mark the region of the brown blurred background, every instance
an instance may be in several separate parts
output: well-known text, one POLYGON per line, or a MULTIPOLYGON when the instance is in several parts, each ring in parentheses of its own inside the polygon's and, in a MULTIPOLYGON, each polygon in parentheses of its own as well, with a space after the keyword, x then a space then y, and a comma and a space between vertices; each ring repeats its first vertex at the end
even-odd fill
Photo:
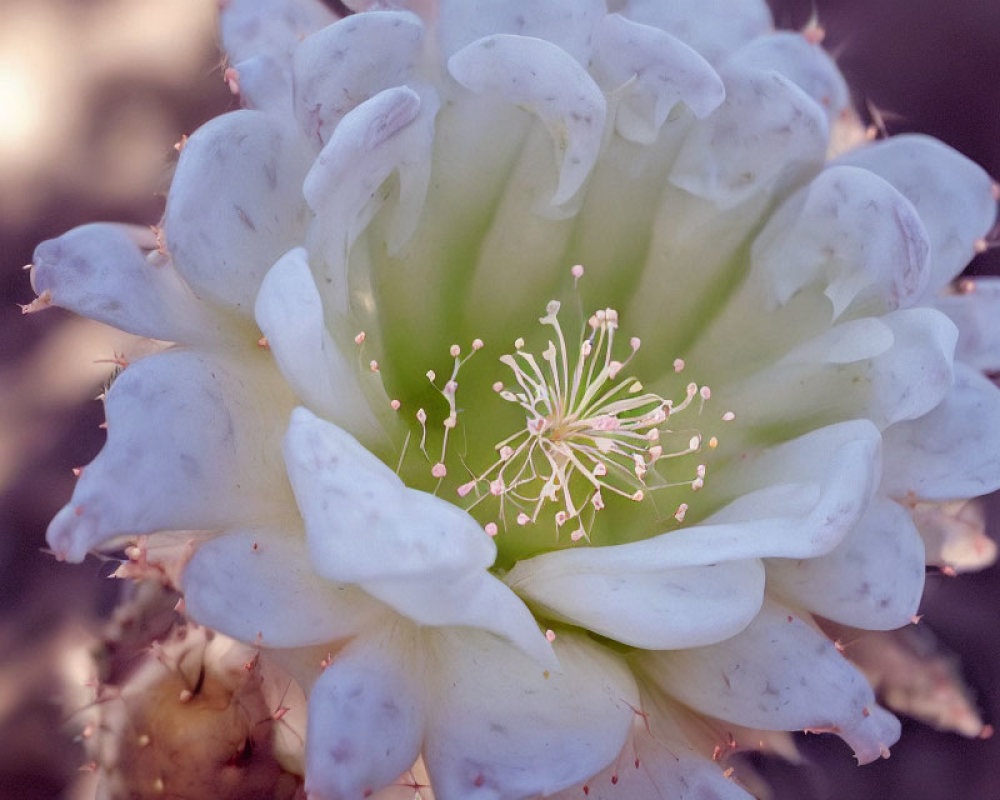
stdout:
MULTIPOLYGON (((34 244, 84 222, 106 219, 148 224, 157 220, 180 136, 235 104, 222 79, 214 24, 215 0, 0 0, 0 296, 0 536, 0 799, 60 798, 83 760, 82 750, 57 732, 64 714, 52 700, 60 675, 71 667, 60 654, 79 641, 74 626, 92 626, 112 607, 116 586, 106 578, 110 567, 92 559, 77 567, 58 564, 43 552, 45 524, 72 491, 72 468, 87 463, 100 447, 102 412, 94 398, 110 366, 93 362, 130 349, 129 338, 55 310, 24 317, 16 305, 33 299, 23 265, 30 262, 34 244)), ((882 112, 890 132, 923 131, 938 137, 1000 175, 1000 2, 991 0, 815 0, 831 48, 862 106, 869 101, 882 112)), ((763 764, 780 800, 1000 800, 1000 738, 971 741, 909 722, 891 760, 858 769, 845 746, 830 737, 804 737, 800 743, 808 764, 793 769, 771 761, 763 764)), ((930 576, 922 610, 945 644, 962 654, 964 675, 975 690, 987 722, 1000 722, 1000 569, 954 578, 930 576)), ((814 9, 809 0, 772 0, 779 27, 802 28, 814 9)), ((976 274, 1000 274, 1000 253, 982 255, 971 267, 976 274)))

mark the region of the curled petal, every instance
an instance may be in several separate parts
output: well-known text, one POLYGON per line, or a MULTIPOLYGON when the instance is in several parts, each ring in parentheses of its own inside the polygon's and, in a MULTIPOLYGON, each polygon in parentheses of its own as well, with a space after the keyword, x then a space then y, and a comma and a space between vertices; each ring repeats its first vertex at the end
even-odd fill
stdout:
POLYGON ((743 44, 770 31, 773 24, 768 6, 761 0, 675 0, 667 4, 656 0, 627 0, 622 5, 621 13, 634 21, 659 28, 680 39, 703 55, 712 64, 720 63, 743 44))
POLYGON ((914 419, 928 412, 942 400, 952 384, 952 356, 957 335, 953 324, 941 313, 924 307, 893 312, 882 317, 866 317, 841 323, 792 350, 777 363, 725 388, 718 396, 725 405, 739 408, 742 425, 766 429, 800 420, 808 422, 866 416, 881 428, 905 419, 914 419))
POLYGON ((864 764, 888 754, 888 747, 898 739, 900 727, 895 717, 876 705, 874 694, 866 678, 845 659, 832 642, 790 610, 773 601, 766 601, 761 613, 743 632, 724 642, 701 648, 670 652, 640 654, 636 659, 644 676, 657 687, 700 712, 744 725, 770 730, 805 729, 838 733, 854 750, 859 761, 864 764))
POLYGON ((347 113, 383 90, 404 84, 409 80, 419 55, 424 33, 421 19, 408 12, 373 12, 347 17, 306 38, 295 50, 293 58, 295 115, 304 132, 320 147, 328 141, 332 132, 347 113))
POLYGON ((167 246, 178 270, 198 296, 249 315, 261 280, 274 261, 303 237, 306 210, 300 190, 305 164, 289 134, 277 121, 262 111, 241 110, 216 117, 193 134, 184 145, 167 201, 164 224, 167 246))
POLYGON ((168 259, 143 252, 141 245, 156 247, 148 231, 109 224, 91 224, 76 228, 58 238, 44 242, 35 249, 31 274, 32 288, 40 295, 48 291, 52 303, 129 332, 162 340, 186 343, 203 341, 219 335, 210 313, 183 282, 168 259))
POLYGON ((996 324, 1000 316, 1000 279, 987 277, 961 281, 960 291, 943 295, 937 298, 935 306, 951 318, 958 327, 959 334, 956 352, 957 358, 978 369, 989 372, 1000 372, 1000 325, 996 324))
POLYGON ((959 362, 955 364, 954 384, 942 403, 929 413, 917 419, 898 423, 884 431, 885 473, 882 490, 897 498, 918 498, 928 500, 948 500, 978 496, 1000 488, 1000 389, 979 373, 959 362))
POLYGON ((407 626, 397 625, 355 640, 340 652, 314 683, 309 695, 309 715, 306 742, 306 790, 310 796, 326 800, 349 800, 365 797, 384 787, 413 764, 419 752, 425 725, 424 665, 417 635, 407 626))
POLYGON ((682 100, 698 118, 703 118, 716 109, 724 100, 725 88, 719 75, 700 54, 679 40, 656 28, 635 23, 618 14, 610 14, 602 20, 596 31, 595 47, 607 80, 622 93, 615 112, 616 131, 628 140, 647 145, 654 142, 669 113, 682 100))
POLYGON ((300 532, 275 529, 232 530, 199 546, 185 568, 182 579, 186 613, 197 622, 248 643, 268 647, 299 647, 322 644, 352 636, 368 627, 385 609, 356 587, 334 584, 316 574, 309 565, 304 536, 300 532))
POLYGON ((879 312, 912 305, 923 293, 929 278, 928 260, 929 244, 925 228, 911 202, 879 176, 861 169, 843 166, 826 168, 804 189, 790 197, 776 213, 754 243, 751 253, 752 270, 768 285, 773 306, 784 306, 795 294, 813 282, 822 279, 836 319, 855 303, 875 302, 879 312))
POLYGON ((868 507, 866 513, 833 551, 817 558, 801 560, 772 559, 767 562, 768 587, 804 608, 837 622, 867 629, 888 630, 908 624, 917 611, 924 584, 925 565, 923 543, 909 514, 901 505, 878 495, 868 507))
POLYGON ((801 33, 780 31, 758 37, 741 48, 732 56, 730 63, 753 68, 774 70, 790 79, 810 96, 825 110, 829 122, 832 126, 851 100, 846 82, 833 59, 818 43, 811 42, 801 33))
POLYGON ((268 365, 226 363, 193 351, 173 350, 144 359, 127 368, 107 391, 108 440, 96 459, 85 467, 71 499, 50 524, 46 539, 59 557, 81 561, 88 550, 116 537, 166 530, 201 530, 261 523, 289 502, 284 476, 275 459, 277 441, 273 422, 285 416, 288 400, 280 389, 269 389, 274 377, 268 365), (245 391, 248 384, 259 388, 254 394, 245 391))
POLYGON ((378 191, 393 172, 399 175, 398 201, 389 242, 390 255, 394 253, 412 236, 424 203, 430 172, 430 151, 433 140, 434 118, 438 109, 437 95, 429 89, 423 97, 411 88, 401 86, 385 90, 348 112, 337 126, 307 175, 301 190, 317 218, 310 230, 310 241, 326 260, 326 277, 333 282, 332 294, 338 301, 335 311, 346 311, 349 299, 347 265, 351 248, 386 199, 378 191))
POLYGON ((827 426, 758 453, 747 451, 728 466, 721 469, 703 491, 714 492, 718 486, 738 496, 700 525, 668 535, 676 538, 691 535, 716 540, 712 546, 735 557, 737 553, 765 557, 812 558, 831 551, 860 518, 877 488, 882 473, 881 438, 877 429, 869 420, 854 420, 827 426), (755 538, 756 544, 744 549, 755 538))
POLYGON ((726 100, 710 116, 694 125, 684 141, 670 174, 671 183, 725 210, 737 206, 783 182, 793 181, 821 164, 827 147, 827 122, 822 109, 790 80, 776 73, 747 68, 734 67, 721 70, 726 90, 726 100))
POLYGON ((281 58, 292 51, 304 37, 334 22, 338 17, 320 0, 226 0, 220 13, 220 24, 223 46, 232 64, 260 55, 281 58))
POLYGON ((493 34, 509 34, 540 39, 550 42, 565 51, 583 66, 588 66, 593 46, 592 41, 594 28, 606 14, 605 0, 548 0, 544 3, 519 4, 503 0, 442 0, 439 31, 442 52, 446 58, 470 43, 493 34))
POLYGON ((611 762, 621 750, 638 702, 635 684, 625 664, 607 650, 571 632, 559 633, 553 643, 562 668, 550 673, 499 640, 478 632, 444 630, 433 634, 438 665, 425 748, 425 758, 438 800, 477 800, 489 798, 520 798, 552 793, 579 782, 611 762))
POLYGON ((975 254, 975 241, 986 234, 994 224, 997 213, 991 180, 982 168, 938 140, 922 135, 901 135, 867 146, 851 150, 834 163, 862 167, 885 179, 914 205, 922 221, 930 243, 930 278, 926 288, 928 294, 936 292, 959 273, 975 254))
MULTIPOLYGON (((316 412, 366 441, 381 441, 383 435, 360 384, 358 367, 347 359, 336 345, 326 326, 322 304, 303 248, 296 248, 283 255, 266 275, 255 303, 256 319, 282 374, 298 397, 316 412)), ((382 401, 388 407, 388 398, 382 401)))
POLYGON ((563 50, 549 41, 523 36, 497 34, 471 43, 453 55, 448 62, 448 70, 458 82, 474 92, 495 96, 508 103, 528 109, 537 115, 552 136, 559 165, 559 180, 551 204, 558 207, 573 198, 587 179, 599 155, 607 110, 604 95, 585 69, 563 50))

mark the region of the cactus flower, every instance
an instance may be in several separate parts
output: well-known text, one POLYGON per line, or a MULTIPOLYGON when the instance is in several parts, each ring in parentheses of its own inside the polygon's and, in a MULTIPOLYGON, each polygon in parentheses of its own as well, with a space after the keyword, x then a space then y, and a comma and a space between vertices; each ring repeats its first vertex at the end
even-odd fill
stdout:
POLYGON ((451 0, 348 3, 358 12, 340 18, 316 0, 227 0, 220 15, 230 83, 245 107, 213 119, 185 140, 157 236, 109 224, 85 225, 37 248, 31 277, 41 305, 54 304, 171 345, 126 367, 106 392, 107 442, 47 531, 51 549, 69 561, 147 534, 180 544, 186 613, 195 621, 257 648, 295 676, 309 694, 304 763, 306 791, 326 800, 393 795, 420 758, 437 798, 749 798, 719 761, 735 735, 783 749, 788 731, 830 731, 845 739, 862 763, 887 755, 900 724, 820 627, 828 623, 885 632, 910 623, 922 594, 926 559, 972 547, 955 509, 1000 485, 1000 392, 981 372, 1000 368, 996 284, 954 284, 995 222, 997 188, 982 170, 948 147, 919 135, 843 147, 858 129, 844 81, 813 30, 777 33, 763 0, 451 0))

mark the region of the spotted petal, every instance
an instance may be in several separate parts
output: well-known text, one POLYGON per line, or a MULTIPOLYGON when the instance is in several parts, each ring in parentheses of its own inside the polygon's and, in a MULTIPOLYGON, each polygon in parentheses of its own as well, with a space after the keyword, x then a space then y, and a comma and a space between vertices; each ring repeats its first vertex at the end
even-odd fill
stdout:
POLYGON ((284 416, 289 399, 282 390, 267 390, 275 378, 268 365, 221 361, 193 351, 173 350, 138 361, 124 371, 107 392, 108 441, 95 460, 85 467, 70 501, 51 522, 46 538, 58 556, 79 562, 88 550, 119 536, 166 530, 200 530, 262 523, 290 501, 283 475, 275 460, 277 448, 275 421, 284 416), (258 386, 258 392, 247 393, 246 385, 258 386))
POLYGON ((306 742, 306 790, 312 796, 332 799, 369 797, 411 766, 418 755, 424 730, 426 693, 422 682, 427 669, 419 645, 419 637, 407 625, 384 626, 349 644, 318 677, 309 693, 309 712, 306 742))
POLYGON ((888 754, 888 748, 899 738, 900 724, 891 714, 876 705, 873 690, 863 675, 853 667, 827 638, 793 612, 773 601, 767 601, 759 616, 742 633, 722 643, 683 651, 643 654, 637 659, 649 680, 663 690, 698 711, 742 724, 767 730, 806 729, 835 732, 849 744, 862 764, 888 754))
POLYGON ((551 134, 559 164, 559 183, 551 200, 552 205, 559 206, 571 199, 583 184, 598 158, 604 129, 606 106, 603 94, 584 68, 559 47, 545 40, 522 36, 499 34, 481 39, 468 45, 449 58, 448 69, 458 82, 475 92, 495 96, 503 101, 529 109, 538 116, 551 134))
POLYGON ((621 749, 638 701, 635 684, 624 663, 606 650, 573 633, 559 633, 554 644, 562 669, 548 672, 498 640, 478 632, 441 631, 434 649, 440 670, 434 675, 433 701, 425 747, 425 757, 438 800, 483 800, 502 797, 523 798, 539 794, 547 795, 584 780, 612 761, 621 749))
POLYGON ((228 532, 199 546, 186 567, 182 579, 186 613, 195 621, 238 639, 267 647, 299 647, 322 644, 352 636, 369 627, 378 616, 386 613, 384 608, 357 588, 333 583, 317 575, 309 565, 302 531, 259 528, 228 532))
POLYGON ((217 322, 181 279, 169 260, 154 253, 147 256, 141 247, 154 248, 156 242, 148 231, 110 224, 91 224, 79 227, 55 239, 44 242, 35 249, 31 276, 32 286, 39 295, 47 292, 53 304, 139 335, 182 343, 202 342, 221 336, 217 322))

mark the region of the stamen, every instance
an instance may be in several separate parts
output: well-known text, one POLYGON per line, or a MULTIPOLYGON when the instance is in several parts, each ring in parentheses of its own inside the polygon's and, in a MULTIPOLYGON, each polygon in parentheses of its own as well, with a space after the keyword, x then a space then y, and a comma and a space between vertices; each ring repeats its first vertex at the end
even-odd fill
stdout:
MULTIPOLYGON (((560 302, 550 301, 540 322, 553 330, 539 360, 524 349, 524 338, 515 339, 515 352, 499 358, 513 372, 514 386, 496 382, 491 388, 504 400, 522 407, 526 415, 524 428, 496 445, 497 459, 487 470, 458 488, 459 496, 465 497, 481 484, 489 490, 476 496, 469 510, 490 496, 499 498, 501 519, 506 515, 505 504, 514 504, 518 526, 537 520, 547 502, 560 503, 553 517, 557 530, 590 507, 594 513, 604 509, 606 492, 634 502, 642 502, 648 490, 682 485, 697 490, 704 485, 705 467, 701 464, 693 477, 669 484, 650 469, 660 460, 698 452, 703 444, 701 434, 688 435, 687 448, 664 454, 659 427, 698 398, 700 406, 711 397, 710 388, 689 383, 679 404, 645 390, 640 380, 622 374, 642 345, 638 337, 629 338, 630 355, 624 360, 614 359, 615 335, 620 322, 616 309, 597 309, 587 320, 588 335, 571 351, 559 319, 560 302)), ((573 543, 590 537, 582 523, 569 535, 573 543)), ((683 368, 683 360, 674 361, 675 372, 683 368)), ((575 280, 584 273, 573 268, 575 280)))

